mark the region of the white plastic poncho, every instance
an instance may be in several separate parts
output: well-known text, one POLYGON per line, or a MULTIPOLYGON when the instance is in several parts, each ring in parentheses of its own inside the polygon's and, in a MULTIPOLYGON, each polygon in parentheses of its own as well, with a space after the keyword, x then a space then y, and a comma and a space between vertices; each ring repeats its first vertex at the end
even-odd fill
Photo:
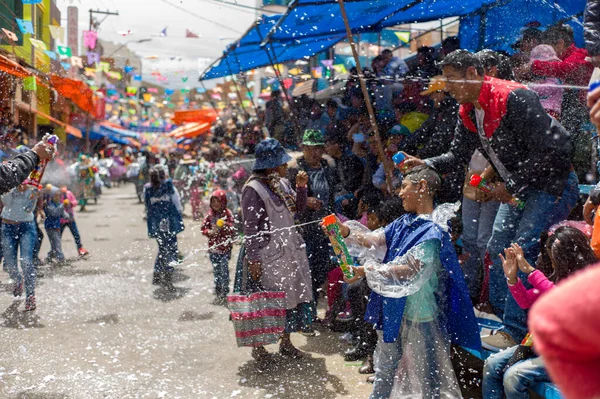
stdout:
MULTIPOLYGON (((456 376, 450 360, 450 339, 445 330, 444 314, 441 310, 445 305, 445 299, 438 294, 444 292, 445 273, 440 260, 440 241, 435 239, 424 240, 390 262, 381 263, 387 250, 386 237, 383 228, 372 232, 357 222, 347 222, 351 232, 346 242, 352 254, 364 257, 364 266, 368 285, 375 292, 387 298, 407 298, 399 336, 401 341, 402 355, 398 366, 391 398, 458 398, 462 397, 456 376)), ((435 224, 432 228, 447 230, 447 222, 456 210, 456 205, 445 205, 437 208, 432 215, 424 215, 417 217, 432 220, 435 224)))

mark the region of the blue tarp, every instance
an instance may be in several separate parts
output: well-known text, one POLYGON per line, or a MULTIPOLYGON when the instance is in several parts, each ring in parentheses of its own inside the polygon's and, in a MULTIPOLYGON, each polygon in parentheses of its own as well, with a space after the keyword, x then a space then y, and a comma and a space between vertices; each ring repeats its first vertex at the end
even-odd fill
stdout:
POLYGON ((94 140, 101 139, 105 137, 114 142, 118 144, 123 144, 128 145, 132 144, 128 138, 139 139, 139 135, 134 132, 128 130, 122 129, 113 128, 108 126, 98 125, 94 125, 93 129, 90 133, 90 139, 94 140))
POLYGON ((579 46, 583 46, 583 27, 581 22, 586 2, 585 0, 555 0, 551 1, 533 0, 514 0, 507 2, 501 2, 497 5, 490 6, 487 10, 483 9, 481 13, 461 19, 459 35, 462 47, 472 51, 476 51, 485 48, 512 52, 511 45, 515 43, 521 35, 521 29, 529 24, 540 23, 541 29, 558 22, 566 22, 574 28, 576 42, 579 46), (483 15, 484 21, 483 25, 481 19, 483 15))
MULTIPOLYGON (((407 23, 425 22, 450 17, 455 17, 469 15, 483 7, 497 2, 497 0, 357 0, 345 2, 345 7, 352 33, 372 32, 379 31, 384 28, 407 23)), ((278 29, 270 34, 270 40, 281 42, 300 37, 306 37, 330 34, 346 34, 345 27, 337 0, 296 0, 289 6, 288 11, 277 24, 278 29)))
MULTIPOLYGON (((375 32, 387 27, 408 23, 424 22, 449 17, 461 17, 460 32, 462 47, 471 50, 486 48, 501 50, 510 50, 510 45, 518 39, 521 29, 528 23, 537 20, 543 27, 583 12, 586 0, 556 0, 552 2, 541 0, 355 0, 344 3, 352 33, 375 32), (485 15, 484 31, 481 33, 481 15, 485 15)), ((253 25, 239 41, 229 46, 220 62, 202 75, 201 80, 221 77, 269 65, 270 61, 264 47, 270 49, 273 63, 282 63, 307 57, 326 50, 345 38, 345 29, 337 0, 295 0, 289 7, 286 14, 263 17, 261 23, 253 25)), ((575 29, 577 42, 581 44, 582 23, 574 20, 570 22, 575 29)))
POLYGON ((271 60, 275 63, 280 63, 297 60, 305 57, 309 57, 317 53, 328 49, 343 39, 345 35, 301 38, 283 43, 270 43, 261 47, 260 44, 282 15, 263 17, 260 23, 255 23, 239 41, 229 46, 217 65, 212 67, 202 75, 201 80, 217 78, 235 74, 253 69, 271 65, 271 60), (267 54, 268 50, 271 58, 267 54))

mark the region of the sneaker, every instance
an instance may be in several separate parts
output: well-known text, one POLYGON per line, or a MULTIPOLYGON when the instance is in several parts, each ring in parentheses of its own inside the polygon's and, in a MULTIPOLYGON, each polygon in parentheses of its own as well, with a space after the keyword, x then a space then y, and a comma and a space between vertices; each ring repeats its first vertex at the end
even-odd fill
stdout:
POLYGON ((36 309, 36 303, 35 296, 33 295, 31 295, 26 298, 25 311, 32 311, 36 309))
POLYGON ((22 282, 20 283, 15 283, 13 287, 13 293, 14 297, 18 297, 22 296, 23 290, 23 284, 22 282))
POLYGON ((350 344, 351 342, 352 344, 353 336, 350 332, 347 332, 345 333, 339 337, 340 340, 345 341, 350 344))
POLYGON ((78 251, 79 256, 82 257, 89 255, 89 251, 85 250, 87 249, 82 248, 81 247, 78 251))
POLYGON ((503 331, 499 331, 494 334, 483 338, 482 339, 482 345, 485 349, 497 351, 506 349, 513 346, 518 345, 512 338, 509 334, 503 331))

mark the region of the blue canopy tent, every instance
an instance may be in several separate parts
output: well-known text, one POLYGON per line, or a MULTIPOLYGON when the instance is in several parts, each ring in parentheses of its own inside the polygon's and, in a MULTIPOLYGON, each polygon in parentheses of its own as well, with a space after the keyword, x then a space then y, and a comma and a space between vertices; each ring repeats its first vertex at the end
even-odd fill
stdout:
POLYGON ((305 57, 309 57, 319 52, 326 50, 345 38, 345 36, 337 36, 333 37, 325 37, 300 40, 293 43, 276 43, 261 47, 259 43, 238 47, 230 47, 220 59, 218 65, 213 66, 202 75, 200 80, 212 79, 235 74, 253 69, 271 65, 273 60, 276 63, 280 63, 297 60, 305 57), (270 57, 266 52, 270 51, 270 57))
MULTIPOLYGON (((217 78, 277 63, 287 62, 307 57, 328 49, 345 38, 346 34, 343 22, 339 15, 339 4, 334 0, 295 0, 284 15, 265 16, 254 24, 250 28, 238 41, 228 47, 223 56, 202 75, 200 80, 217 78), (270 50, 270 58, 266 50, 270 50)), ((377 1, 356 0, 346 2, 346 10, 351 23, 352 33, 376 32, 386 27, 413 22, 421 22, 454 16, 463 16, 473 13, 485 5, 492 3, 496 0, 465 0, 457 4, 456 0, 381 0, 377 1)))
MULTIPOLYGON (((455 16, 464 16, 475 12, 484 6, 494 3, 498 0, 464 0, 460 1, 452 0, 352 0, 344 2, 351 30, 355 34, 365 32, 379 31, 384 28, 407 23, 425 22, 455 16)), ((335 0, 295 0, 274 27, 269 33, 263 44, 268 41, 283 42, 294 38, 316 36, 327 34, 345 34, 345 26, 340 14, 339 3, 335 0)))
MULTIPOLYGON (((450 17, 461 17, 459 37, 463 48, 475 51, 484 48, 508 50, 520 35, 520 29, 533 20, 544 26, 561 21, 569 23, 574 27, 577 43, 581 45, 582 27, 576 16, 582 14, 586 0, 556 0, 552 2, 533 0, 366 0, 346 0, 345 5, 351 29, 354 34, 365 32, 376 32, 388 27, 409 23, 425 22, 450 17)), ((277 63, 286 62, 308 57, 328 49, 346 37, 344 25, 337 0, 294 0, 285 14, 266 17, 254 24, 240 40, 228 47, 218 65, 213 66, 201 76, 201 80, 221 77, 277 63)))

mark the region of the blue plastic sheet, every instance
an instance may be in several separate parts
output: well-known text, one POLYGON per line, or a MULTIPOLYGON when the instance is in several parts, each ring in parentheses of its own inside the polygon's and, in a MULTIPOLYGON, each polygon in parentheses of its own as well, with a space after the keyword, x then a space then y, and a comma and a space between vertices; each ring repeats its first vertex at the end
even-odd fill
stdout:
POLYGON ((472 51, 477 51, 484 48, 513 52, 511 46, 520 38, 522 28, 526 25, 536 22, 540 24, 542 29, 557 22, 567 23, 574 28, 576 45, 583 46, 583 30, 582 21, 586 0, 556 0, 552 1, 530 0, 513 0, 508 2, 501 2, 497 5, 490 6, 486 11, 485 7, 480 13, 461 19, 459 35, 462 47, 472 51))
MULTIPOLYGON (((486 48, 510 51, 510 46, 520 37, 520 31, 526 24, 536 21, 544 27, 559 21, 565 21, 574 27, 577 43, 582 44, 581 15, 585 6, 585 0, 509 0, 503 1, 489 0, 346 0, 345 7, 353 34, 379 31, 387 27, 408 23, 424 22, 451 17, 461 17, 460 36, 462 47, 471 50, 486 48)), ((284 15, 264 16, 258 25, 253 25, 243 37, 228 48, 219 62, 202 75, 201 80, 226 76, 276 63, 281 63, 308 57, 328 49, 345 38, 346 32, 337 0, 294 0, 284 15), (271 60, 267 54, 265 47, 270 51, 271 60)))
MULTIPOLYGON (((377 32, 384 28, 407 23, 425 22, 450 17, 466 16, 475 12, 483 7, 497 2, 497 0, 356 0, 345 2, 345 8, 352 33, 377 32)), ((296 0, 290 6, 287 12, 277 24, 278 29, 270 33, 270 40, 277 41, 286 41, 294 38, 316 36, 327 34, 345 34, 345 26, 341 16, 339 3, 335 0, 296 0)))
POLYGON ((300 38, 282 43, 274 42, 261 46, 262 41, 281 16, 263 17, 260 23, 254 25, 239 41, 228 47, 218 64, 213 66, 201 76, 201 80, 211 79, 236 74, 253 69, 271 65, 271 60, 274 64, 292 61, 307 57, 326 50, 345 38, 345 35, 333 36, 329 35, 306 38, 300 38))

